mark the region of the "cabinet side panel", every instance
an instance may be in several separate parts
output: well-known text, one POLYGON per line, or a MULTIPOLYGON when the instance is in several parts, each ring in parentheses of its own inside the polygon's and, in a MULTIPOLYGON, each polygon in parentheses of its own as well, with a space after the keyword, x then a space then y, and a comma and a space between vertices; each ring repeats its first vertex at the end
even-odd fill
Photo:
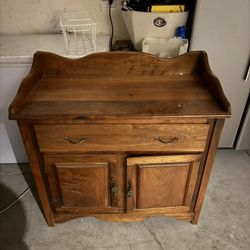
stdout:
POLYGON ((207 187, 212 168, 214 159, 216 154, 217 148, 219 141, 222 129, 224 124, 224 120, 216 120, 214 129, 210 145, 209 146, 207 158, 206 160, 201 182, 194 210, 195 214, 191 221, 193 224, 197 224, 202 206, 203 200, 204 200, 207 187))
POLYGON ((18 124, 23 140, 28 156, 31 169, 32 173, 34 177, 37 189, 43 209, 44 215, 49 226, 53 226, 54 222, 53 212, 52 211, 50 202, 48 196, 48 192, 44 174, 41 168, 42 168, 42 163, 40 155, 36 145, 34 131, 32 126, 23 122, 19 121, 18 120, 18 124))

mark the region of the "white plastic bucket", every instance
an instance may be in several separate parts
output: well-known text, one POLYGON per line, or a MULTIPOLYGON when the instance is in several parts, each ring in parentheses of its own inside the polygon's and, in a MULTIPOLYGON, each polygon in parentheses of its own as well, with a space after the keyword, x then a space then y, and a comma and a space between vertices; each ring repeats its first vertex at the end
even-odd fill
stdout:
POLYGON ((171 58, 186 53, 188 49, 188 40, 186 39, 172 38, 145 38, 142 43, 142 51, 148 53, 164 58, 171 58))
POLYGON ((150 12, 128 11, 121 11, 121 13, 130 37, 134 45, 135 49, 140 50, 142 45, 142 40, 147 37, 171 38, 175 37, 175 33, 178 26, 186 25, 187 20, 188 16, 188 11, 183 12, 169 13, 154 13, 150 12), (161 26, 157 26, 157 20, 165 20, 165 25, 161 26))

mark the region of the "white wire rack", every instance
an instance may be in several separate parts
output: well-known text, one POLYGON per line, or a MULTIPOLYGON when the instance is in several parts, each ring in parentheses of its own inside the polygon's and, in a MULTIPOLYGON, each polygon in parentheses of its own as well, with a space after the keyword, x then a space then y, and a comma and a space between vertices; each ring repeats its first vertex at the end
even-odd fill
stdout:
POLYGON ((94 19, 89 15, 83 12, 77 12, 63 12, 60 18, 60 24, 62 31, 65 43, 66 49, 68 54, 73 55, 84 55, 96 52, 96 23, 94 19))

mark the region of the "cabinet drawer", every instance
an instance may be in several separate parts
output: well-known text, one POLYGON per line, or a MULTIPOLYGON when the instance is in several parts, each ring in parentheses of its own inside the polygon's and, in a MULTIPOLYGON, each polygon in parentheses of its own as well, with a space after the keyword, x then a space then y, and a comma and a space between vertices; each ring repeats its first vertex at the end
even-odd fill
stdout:
POLYGON ((181 124, 147 125, 136 125, 132 124, 124 125, 90 124, 79 124, 75 125, 36 125, 34 126, 39 147, 41 152, 70 152, 111 151, 115 152, 120 151, 182 151, 188 152, 204 150, 209 127, 209 124, 181 124))

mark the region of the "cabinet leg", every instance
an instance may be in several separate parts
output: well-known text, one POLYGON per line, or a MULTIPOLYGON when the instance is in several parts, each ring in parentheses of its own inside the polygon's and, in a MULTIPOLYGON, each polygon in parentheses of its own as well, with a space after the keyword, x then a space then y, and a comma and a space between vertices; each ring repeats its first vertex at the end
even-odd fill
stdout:
POLYGON ((49 226, 53 226, 54 224, 53 212, 49 200, 45 181, 44 174, 41 169, 41 161, 36 144, 33 140, 34 136, 32 136, 33 131, 33 127, 30 125, 23 122, 18 122, 19 127, 24 143, 27 152, 29 157, 29 161, 31 169, 36 186, 39 196, 43 210, 43 213, 45 218, 48 225, 49 226))
POLYGON ((198 222, 200 213, 198 213, 196 212, 193 216, 190 222, 192 224, 196 225, 198 222))

